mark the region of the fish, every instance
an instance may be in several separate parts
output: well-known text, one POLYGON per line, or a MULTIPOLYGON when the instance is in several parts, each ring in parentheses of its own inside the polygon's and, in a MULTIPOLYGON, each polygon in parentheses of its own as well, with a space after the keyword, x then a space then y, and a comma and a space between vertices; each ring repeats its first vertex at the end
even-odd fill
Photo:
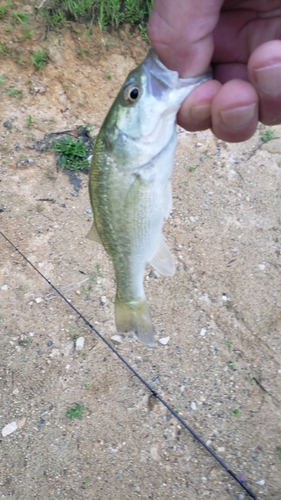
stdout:
POLYGON ((209 73, 195 78, 181 79, 176 71, 169 70, 159 59, 155 51, 150 49, 144 61, 129 74, 112 105, 101 127, 96 140, 89 173, 89 191, 94 219, 92 227, 87 236, 91 240, 101 243, 113 262, 116 280, 115 317, 117 332, 122 335, 131 331, 135 332, 139 340, 150 347, 154 347, 154 331, 143 285, 145 267, 149 264, 159 273, 165 276, 173 276, 175 272, 175 263, 162 232, 163 221, 169 217, 172 210, 172 197, 171 178, 177 141, 176 116, 182 102, 192 90, 204 81, 211 78, 209 73))

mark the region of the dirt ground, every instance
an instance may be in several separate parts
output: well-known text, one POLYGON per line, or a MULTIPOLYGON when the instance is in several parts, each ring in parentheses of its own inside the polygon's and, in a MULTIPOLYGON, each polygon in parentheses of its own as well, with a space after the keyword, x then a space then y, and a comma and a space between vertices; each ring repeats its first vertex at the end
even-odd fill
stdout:
MULTIPOLYGON (((191 134, 180 129, 173 179, 174 210, 163 230, 177 262, 177 274, 172 278, 160 278, 146 268, 145 287, 156 332, 156 348, 147 348, 130 336, 117 345, 118 350, 253 491, 261 500, 281 500, 281 303, 280 299, 281 227, 281 127, 273 127, 274 139, 262 144, 266 128, 261 125, 254 138, 242 144, 230 144, 219 141, 209 132, 191 134), (157 341, 168 336, 170 340, 165 347, 157 341)), ((51 288, 0 235, 0 370, 1 374, 0 441, 0 497, 18 500, 43 499, 79 500, 144 499, 194 499, 241 500, 248 496, 160 403, 150 405, 148 392, 60 297, 51 294, 51 288), (65 413, 77 403, 85 407, 81 419, 69 419, 65 413), (74 346, 78 337, 84 337, 84 346, 79 352, 74 346), (16 430, 8 435, 2 429, 16 421, 16 430)), ((45 276, 53 282, 108 340, 115 334, 114 313, 115 280, 111 263, 100 245, 84 239, 92 223, 86 176, 80 172, 81 189, 76 192, 65 173, 58 169, 52 152, 39 152, 33 145, 47 133, 74 130, 79 125, 92 124, 93 134, 98 132, 107 111, 127 74, 147 53, 147 45, 136 35, 123 31, 118 36, 95 29, 91 37, 87 37, 86 27, 73 25, 70 31, 46 34, 43 22, 37 18, 31 40, 22 40, 23 27, 16 25, 11 33, 1 21, 1 39, 21 54, 26 64, 20 65, 10 56, 0 58, 0 75, 6 76, 0 87, 0 185, 1 229, 45 276), (49 62, 43 70, 37 72, 29 61, 33 49, 48 50, 49 62), (21 98, 9 95, 7 89, 23 91, 21 98)), ((25 6, 20 8, 31 15, 31 7, 25 6)))

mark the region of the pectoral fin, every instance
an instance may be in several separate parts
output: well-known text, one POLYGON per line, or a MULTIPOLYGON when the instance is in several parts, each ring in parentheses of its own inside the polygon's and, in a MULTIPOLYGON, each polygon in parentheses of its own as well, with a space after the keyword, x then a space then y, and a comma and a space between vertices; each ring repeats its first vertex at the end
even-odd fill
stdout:
POLYGON ((86 236, 86 238, 92 240, 101 244, 102 243, 99 235, 96 228, 94 222, 89 232, 86 236))
POLYGON ((174 259, 170 252, 169 248, 166 243, 163 234, 161 234, 154 254, 152 258, 150 259, 150 263, 154 268, 157 271, 161 274, 165 276, 173 276, 175 273, 175 268, 174 259))

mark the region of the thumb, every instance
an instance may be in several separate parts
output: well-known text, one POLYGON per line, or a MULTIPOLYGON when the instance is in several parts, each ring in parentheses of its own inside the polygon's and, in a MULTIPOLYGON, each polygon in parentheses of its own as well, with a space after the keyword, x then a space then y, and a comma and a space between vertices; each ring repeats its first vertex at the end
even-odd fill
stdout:
POLYGON ((213 31, 218 21, 220 10, 223 0, 156 0, 151 14, 148 26, 148 35, 152 46, 165 66, 178 72, 181 78, 194 77, 204 73, 208 68, 214 51, 213 31))

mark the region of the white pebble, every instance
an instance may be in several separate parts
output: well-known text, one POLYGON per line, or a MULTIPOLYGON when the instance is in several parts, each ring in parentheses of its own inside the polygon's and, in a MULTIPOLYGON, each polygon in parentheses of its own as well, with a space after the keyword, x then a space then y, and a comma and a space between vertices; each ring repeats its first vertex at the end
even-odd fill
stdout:
POLYGON ((83 337, 79 337, 76 341, 75 347, 76 351, 78 351, 82 350, 82 349, 84 345, 85 338, 83 337))
POLYGON ((29 332, 29 336, 33 337, 35 334, 35 332, 29 332))
POLYGON ((195 402, 193 402, 190 404, 190 408, 193 410, 196 410, 197 407, 195 402))
POLYGON ((8 290, 8 285, 3 285, 1 288, 1 290, 5 291, 8 290))
POLYGON ((2 433, 3 437, 5 437, 17 430, 18 427, 16 421, 14 421, 8 424, 2 429, 2 433))
POLYGON ((39 268, 40 268, 44 267, 44 263, 43 262, 39 262, 38 264, 39 268))
POLYGON ((119 335, 114 335, 111 337, 111 341, 112 340, 117 343, 122 343, 122 337, 119 335))
POLYGON ((170 336, 169 336, 167 337, 166 337, 159 339, 159 343, 161 343, 163 345, 167 345, 170 339, 170 336))
POLYGON ((257 484, 261 486, 264 486, 265 484, 265 480, 264 479, 260 479, 256 481, 256 485, 257 484))
POLYGON ((206 329, 205 328, 201 328, 200 333, 201 336, 204 336, 206 332, 206 329))
POLYGON ((259 270, 263 271, 264 269, 265 271, 265 265, 263 264, 259 264, 258 266, 259 270))
POLYGON ((225 295, 221 295, 223 296, 221 297, 223 301, 228 301, 228 297, 224 294, 225 295))
POLYGON ((38 303, 40 303, 42 300, 42 298, 40 297, 36 298, 35 297, 35 302, 38 303))
POLYGON ((226 452, 225 451, 225 447, 218 447, 217 451, 220 453, 226 452))
POLYGON ((71 365, 69 364, 67 364, 65 368, 68 370, 69 370, 71 365))

